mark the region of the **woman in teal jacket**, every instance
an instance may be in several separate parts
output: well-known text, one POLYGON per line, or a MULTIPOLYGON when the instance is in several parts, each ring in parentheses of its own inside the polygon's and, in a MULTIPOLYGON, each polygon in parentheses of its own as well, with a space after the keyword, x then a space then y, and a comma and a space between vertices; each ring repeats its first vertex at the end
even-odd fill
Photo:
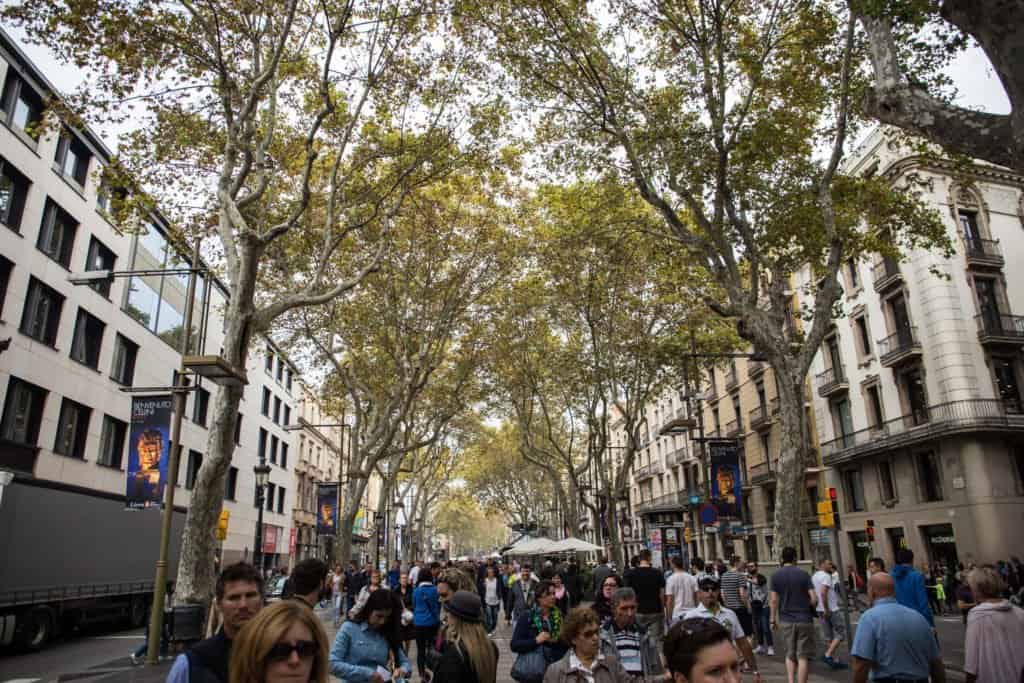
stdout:
POLYGON ((403 671, 402 679, 410 677, 413 670, 401 646, 401 616, 403 607, 397 595, 388 590, 378 590, 371 593, 363 608, 341 627, 337 635, 329 657, 330 672, 345 683, 384 683, 391 680, 391 673, 397 668, 403 671), (382 674, 380 669, 387 670, 387 675, 382 674))

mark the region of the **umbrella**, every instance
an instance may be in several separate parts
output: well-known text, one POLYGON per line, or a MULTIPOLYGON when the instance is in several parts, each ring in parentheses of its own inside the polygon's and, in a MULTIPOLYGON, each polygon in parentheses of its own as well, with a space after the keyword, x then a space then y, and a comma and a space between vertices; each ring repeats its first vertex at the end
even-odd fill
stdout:
POLYGON ((569 537, 554 544, 554 549, 548 552, 586 552, 603 551, 602 547, 574 537, 569 537))

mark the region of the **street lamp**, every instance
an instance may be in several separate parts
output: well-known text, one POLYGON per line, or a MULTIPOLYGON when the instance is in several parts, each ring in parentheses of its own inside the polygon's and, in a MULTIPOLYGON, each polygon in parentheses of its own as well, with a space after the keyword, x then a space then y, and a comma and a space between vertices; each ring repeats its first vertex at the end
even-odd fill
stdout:
POLYGON ((262 571, 263 559, 263 513, 265 502, 265 491, 269 481, 269 477, 271 469, 266 463, 262 455, 259 463, 253 469, 255 475, 257 491, 258 512, 253 559, 254 559, 254 565, 262 571))
POLYGON ((381 524, 384 518, 383 514, 378 511, 374 513, 374 537, 375 541, 374 558, 374 566, 379 570, 380 549, 381 537, 381 524))

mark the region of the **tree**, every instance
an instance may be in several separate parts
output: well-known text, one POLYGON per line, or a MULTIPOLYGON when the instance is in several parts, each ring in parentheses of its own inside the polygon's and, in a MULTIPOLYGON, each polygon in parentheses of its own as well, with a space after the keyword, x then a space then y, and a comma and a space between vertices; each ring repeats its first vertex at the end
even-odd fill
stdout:
MULTIPOLYGON (((809 454, 803 395, 807 371, 833 320, 841 290, 836 275, 841 264, 873 252, 896 254, 900 246, 943 243, 944 233, 936 216, 920 207, 911 191, 896 192, 881 179, 850 178, 838 172, 846 145, 855 43, 854 21, 839 3, 774 0, 768 3, 698 0, 609 3, 599 16, 588 2, 538 0, 465 5, 465 30, 476 30, 537 112, 538 127, 554 165, 583 173, 621 173, 660 217, 663 231, 680 258, 701 264, 720 296, 704 296, 705 304, 722 317, 735 321, 739 335, 766 356, 778 381, 781 419, 780 490, 799 490, 809 454), (807 307, 793 311, 792 274, 809 265, 814 275, 802 298, 807 307)), ((798 544, 800 529, 799 497, 782 495, 776 508, 775 548, 798 544)))
POLYGON ((504 542, 507 537, 507 530, 503 517, 498 513, 487 513, 480 505, 468 489, 464 487, 454 487, 439 501, 433 515, 432 520, 435 530, 448 537, 450 556, 454 557, 466 554, 479 554, 487 551, 491 551, 504 542))
MULTIPOLYGON (((332 370, 327 386, 348 408, 355 437, 348 462, 344 464, 343 502, 339 517, 341 530, 351 529, 369 476, 385 462, 393 472, 409 455, 440 442, 452 420, 480 398, 477 375, 493 310, 486 301, 515 266, 515 249, 506 222, 510 210, 499 205, 481 176, 460 175, 414 192, 397 216, 387 239, 393 242, 377 271, 342 303, 304 312, 298 328, 332 370)), ((344 532, 339 539, 341 561, 348 561, 352 536, 344 532)))
MULTIPOLYGON (((462 157, 455 143, 467 116, 451 107, 463 64, 447 42, 435 39, 438 24, 427 3, 412 0, 251 3, 240 0, 127 2, 120 0, 26 0, 3 10, 4 18, 18 22, 63 59, 86 69, 92 78, 71 101, 85 116, 120 121, 136 113, 139 125, 121 145, 119 158, 107 168, 108 180, 133 189, 124 210, 148 211, 152 205, 144 190, 158 192, 162 209, 184 233, 216 235, 211 255, 220 261, 229 299, 225 309, 224 358, 233 369, 244 374, 252 337, 268 333, 277 318, 290 310, 327 303, 350 291, 380 264, 388 224, 410 190, 447 173, 462 157), (301 254, 302 271, 278 271, 272 263, 287 254, 301 254)), ((224 387, 215 400, 206 454, 192 493, 182 546, 175 595, 177 601, 209 601, 214 585, 215 527, 234 446, 234 431, 242 387, 224 387)))
POLYGON ((864 94, 863 107, 866 113, 883 123, 890 124, 935 143, 950 153, 985 160, 1024 173, 1024 68, 1020 56, 1024 43, 1024 5, 1013 0, 860 0, 853 4, 868 38, 874 83, 864 94), (945 81, 939 69, 972 42, 982 49, 998 76, 1012 109, 1008 115, 987 113, 954 105, 944 90, 945 81))

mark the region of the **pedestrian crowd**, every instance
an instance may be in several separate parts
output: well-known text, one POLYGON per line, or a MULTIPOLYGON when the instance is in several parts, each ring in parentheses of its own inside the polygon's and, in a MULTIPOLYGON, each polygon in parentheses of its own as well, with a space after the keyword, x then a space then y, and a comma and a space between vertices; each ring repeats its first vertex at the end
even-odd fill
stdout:
MULTIPOLYGON (((914 568, 913 553, 902 548, 889 572, 880 558, 870 560, 866 581, 848 573, 843 581, 829 559, 820 561, 812 574, 797 566, 795 548, 783 548, 781 565, 766 579, 756 562, 685 562, 673 556, 668 574, 652 566, 650 552, 641 552, 620 576, 603 557, 592 570, 581 572, 574 564, 533 566, 510 563, 415 563, 405 572, 397 562, 385 573, 370 565, 328 568, 321 560, 299 561, 276 595, 281 575, 270 581, 246 562, 226 567, 217 578, 215 603, 223 623, 216 633, 175 658, 167 683, 232 683, 327 682, 329 675, 348 683, 405 682, 416 672, 419 682, 496 683, 500 655, 492 637, 501 620, 512 627, 510 646, 515 659, 505 664, 518 683, 628 683, 663 680, 678 683, 739 683, 745 670, 759 683, 758 655, 774 656, 776 643, 784 656, 789 683, 807 683, 811 661, 818 657, 818 626, 820 622, 825 663, 836 670, 850 668, 854 683, 945 683, 945 674, 934 627, 929 575, 914 568), (849 662, 841 661, 840 646, 848 637, 840 606, 846 595, 864 590, 869 602, 853 636, 849 662), (338 631, 332 643, 313 607, 330 608, 338 631), (416 640, 416 662, 410 661, 411 643, 416 640)), ((969 683, 1024 683, 1024 611, 1009 600, 1019 592, 1021 564, 1011 562, 957 570, 969 596, 959 592, 967 622, 965 671, 969 683)))

